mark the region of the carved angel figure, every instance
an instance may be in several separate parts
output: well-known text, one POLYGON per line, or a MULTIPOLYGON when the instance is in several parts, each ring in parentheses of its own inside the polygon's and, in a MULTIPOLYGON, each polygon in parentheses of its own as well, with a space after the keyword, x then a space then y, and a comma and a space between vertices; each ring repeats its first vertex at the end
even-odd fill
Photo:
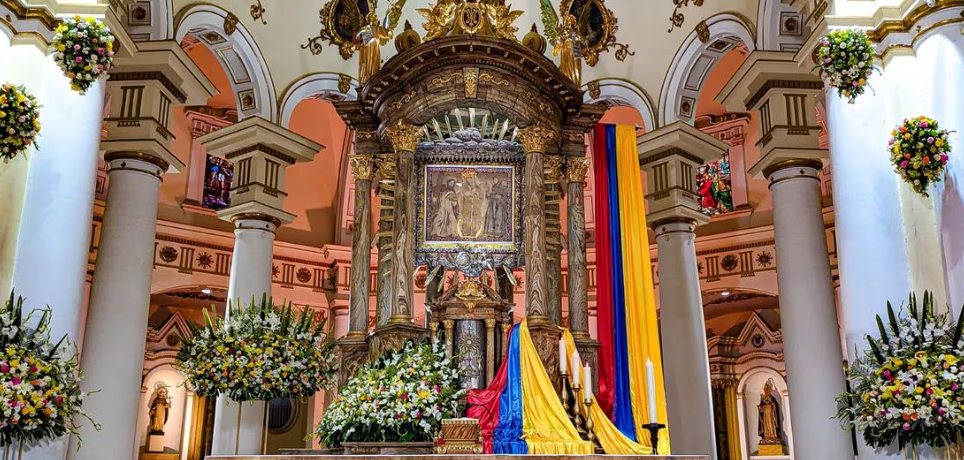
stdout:
POLYGON ((369 81, 378 71, 381 65, 380 47, 393 38, 393 31, 397 27, 401 14, 401 10, 406 2, 406 0, 389 1, 389 9, 380 24, 373 8, 368 14, 365 25, 358 33, 356 39, 360 48, 359 71, 359 82, 363 85, 369 81))

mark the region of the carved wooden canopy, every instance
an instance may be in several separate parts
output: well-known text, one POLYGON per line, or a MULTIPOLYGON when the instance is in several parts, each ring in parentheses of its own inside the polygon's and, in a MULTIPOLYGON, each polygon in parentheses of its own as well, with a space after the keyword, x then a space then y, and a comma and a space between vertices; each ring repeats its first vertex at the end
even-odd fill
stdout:
POLYGON ((422 125, 440 114, 455 108, 473 107, 486 109, 511 119, 516 126, 525 127, 535 124, 557 131, 559 143, 551 147, 548 153, 562 153, 575 156, 585 155, 584 134, 605 112, 607 106, 600 104, 583 104, 582 91, 563 75, 555 64, 545 56, 510 40, 476 35, 457 35, 439 38, 404 51, 390 59, 382 68, 361 90, 359 100, 335 104, 340 114, 358 132, 356 149, 374 152, 379 149, 379 135, 386 127, 400 123, 422 125))

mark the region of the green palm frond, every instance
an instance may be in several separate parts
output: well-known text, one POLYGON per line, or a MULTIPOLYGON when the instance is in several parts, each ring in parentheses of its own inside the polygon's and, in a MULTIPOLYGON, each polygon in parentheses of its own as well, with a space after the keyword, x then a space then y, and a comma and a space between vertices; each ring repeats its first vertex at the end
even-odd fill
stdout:
POLYGON ((559 19, 554 7, 551 2, 551 0, 540 0, 541 19, 542 19, 545 37, 550 41, 554 40, 558 36, 558 32, 557 28, 559 23, 559 19))

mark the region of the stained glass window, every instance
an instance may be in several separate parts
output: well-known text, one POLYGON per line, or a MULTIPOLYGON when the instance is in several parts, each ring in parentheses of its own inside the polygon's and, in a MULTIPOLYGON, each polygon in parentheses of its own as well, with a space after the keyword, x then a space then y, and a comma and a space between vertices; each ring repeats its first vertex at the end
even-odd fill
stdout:
POLYGON ((702 212, 710 216, 733 211, 729 154, 727 149, 721 159, 702 166, 697 170, 697 184, 699 192, 699 207, 702 212))
POLYGON ((202 206, 211 209, 221 209, 230 205, 230 190, 233 178, 233 165, 227 160, 208 155, 206 161, 202 206))

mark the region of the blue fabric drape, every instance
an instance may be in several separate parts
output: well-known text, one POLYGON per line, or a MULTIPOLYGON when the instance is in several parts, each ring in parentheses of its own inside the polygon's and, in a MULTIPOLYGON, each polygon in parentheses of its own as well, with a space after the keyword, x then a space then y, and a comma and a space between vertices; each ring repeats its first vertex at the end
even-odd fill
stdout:
POLYGON ((519 327, 514 327, 510 335, 509 345, 507 353, 507 377, 506 384, 500 397, 500 404, 499 423, 493 434, 493 449, 495 454, 528 454, 528 448, 523 436, 522 388, 520 358, 519 327))
MULTIPOLYGON (((637 438, 630 392, 629 364, 626 323, 626 299, 623 281, 623 270, 621 228, 619 212, 610 212, 610 241, 613 248, 611 252, 614 309, 613 314, 614 332, 615 392, 613 412, 613 422, 622 433, 635 442, 637 438)), ((610 173, 608 179, 608 190, 613 191, 618 190, 616 155, 616 125, 606 125, 607 166, 610 173)), ((618 193, 610 192, 609 203, 611 210, 620 210, 618 193)))

